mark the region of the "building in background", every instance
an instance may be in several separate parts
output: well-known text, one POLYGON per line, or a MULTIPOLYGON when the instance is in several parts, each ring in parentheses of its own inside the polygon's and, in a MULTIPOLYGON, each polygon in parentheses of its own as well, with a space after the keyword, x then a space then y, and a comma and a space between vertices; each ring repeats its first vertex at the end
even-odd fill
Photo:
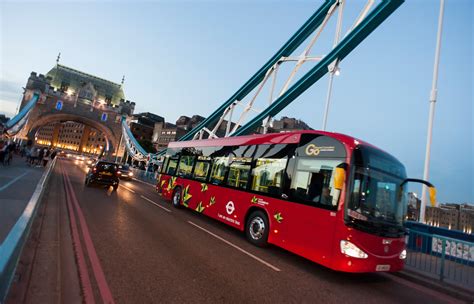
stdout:
POLYGON ((441 227, 446 228, 452 230, 456 230, 461 231, 465 233, 472 234, 474 231, 474 206, 465 203, 463 204, 458 204, 448 203, 446 204, 442 204, 438 207, 427 207, 425 216, 426 224, 437 227, 441 227))
POLYGON ((274 119, 272 123, 272 125, 269 129, 268 132, 273 133, 278 133, 295 131, 300 130, 312 130, 312 128, 307 125, 304 121, 294 118, 284 116, 279 119, 274 119))
POLYGON ((165 119, 161 116, 148 112, 143 112, 145 113, 134 114, 131 121, 129 126, 131 131, 135 138, 139 141, 145 141, 152 142, 153 133, 154 131, 154 127, 156 123, 164 123, 165 119))
POLYGON ((80 123, 69 121, 70 122, 58 123, 52 123, 40 128, 35 137, 36 144, 40 146, 45 146, 82 153, 93 154, 98 155, 106 146, 106 138, 100 131, 80 123))

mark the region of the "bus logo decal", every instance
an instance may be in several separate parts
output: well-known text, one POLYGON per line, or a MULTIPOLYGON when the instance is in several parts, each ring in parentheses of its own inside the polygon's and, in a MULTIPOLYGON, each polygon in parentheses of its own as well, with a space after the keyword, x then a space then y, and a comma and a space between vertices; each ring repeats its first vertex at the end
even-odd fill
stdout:
POLYGON ((235 211, 235 207, 233 202, 231 201, 229 201, 226 206, 226 212, 230 215, 235 211))
POLYGON ((306 147, 305 152, 306 154, 310 156, 317 156, 321 153, 319 152, 333 152, 335 151, 335 147, 333 146, 317 146, 314 144, 310 144, 306 147))

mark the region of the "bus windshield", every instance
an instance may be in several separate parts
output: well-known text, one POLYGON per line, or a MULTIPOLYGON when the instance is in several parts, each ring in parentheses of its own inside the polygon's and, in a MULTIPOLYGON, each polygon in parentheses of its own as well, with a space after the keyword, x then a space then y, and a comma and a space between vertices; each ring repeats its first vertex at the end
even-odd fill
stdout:
POLYGON ((359 228, 368 232, 391 237, 397 237, 404 233, 403 224, 406 210, 405 193, 405 189, 400 186, 406 177, 405 169, 397 160, 389 155, 375 149, 365 147, 354 151, 354 157, 353 176, 349 202, 347 206, 347 210, 346 219, 359 228))

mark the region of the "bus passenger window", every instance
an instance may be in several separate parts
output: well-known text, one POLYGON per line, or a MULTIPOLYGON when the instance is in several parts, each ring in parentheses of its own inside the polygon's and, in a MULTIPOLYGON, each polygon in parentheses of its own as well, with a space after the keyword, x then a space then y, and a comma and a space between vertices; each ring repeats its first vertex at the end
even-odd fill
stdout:
POLYGON ((217 185, 223 184, 228 168, 229 157, 217 157, 215 158, 214 158, 212 167, 211 172, 210 183, 217 185))
POLYGON ((275 195, 279 195, 281 191, 281 188, 284 171, 286 167, 287 159, 270 159, 260 158, 256 160, 256 165, 252 172, 253 178, 252 190, 260 192, 267 193, 275 195))
POLYGON ((174 159, 170 159, 168 163, 168 166, 166 174, 171 175, 175 175, 176 173, 176 169, 178 161, 178 159, 176 158, 174 159))
POLYGON ((251 165, 251 159, 247 159, 241 158, 242 159, 234 160, 231 164, 229 170, 229 175, 227 179, 227 185, 234 187, 246 189, 247 188, 247 184, 249 180, 251 165))
POLYGON ((194 162, 194 156, 184 155, 185 156, 181 156, 178 169, 178 176, 186 178, 190 178, 191 176, 193 166, 194 162))
POLYGON ((169 158, 169 156, 167 156, 163 161, 163 162, 160 173, 166 174, 166 169, 168 164, 169 158))
POLYGON ((200 181, 206 181, 207 177, 209 171, 211 166, 211 162, 209 157, 199 156, 194 169, 193 178, 200 181))
POLYGON ((333 188, 333 172, 335 167, 341 163, 341 161, 333 160, 299 158, 297 164, 297 168, 292 180, 290 193, 293 198, 307 203, 313 205, 336 206, 340 191, 333 188))

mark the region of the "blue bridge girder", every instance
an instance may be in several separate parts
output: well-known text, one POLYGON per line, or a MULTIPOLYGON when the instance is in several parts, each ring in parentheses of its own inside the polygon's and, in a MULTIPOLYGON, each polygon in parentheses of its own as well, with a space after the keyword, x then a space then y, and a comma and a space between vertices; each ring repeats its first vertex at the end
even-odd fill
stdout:
MULTIPOLYGON (((382 23, 405 1, 403 0, 383 0, 351 31, 316 65, 270 105, 248 122, 242 126, 229 136, 237 136, 251 133, 255 128, 259 126, 266 117, 274 116, 295 100, 299 96, 327 73, 329 65, 336 61, 340 62, 382 23)), ((321 24, 331 8, 338 0, 326 0, 319 8, 277 52, 267 63, 261 68, 235 93, 217 109, 198 125, 185 135, 180 138, 179 141, 191 140, 200 131, 204 128, 207 128, 218 120, 223 114, 226 109, 237 100, 241 100, 246 96, 257 86, 262 82, 268 70, 276 64, 283 57, 290 56, 321 24)), ((155 157, 163 155, 166 150, 153 155, 155 157)))
POLYGON ((40 97, 39 93, 34 93, 32 97, 24 107, 20 110, 18 114, 13 117, 4 124, 4 131, 7 135, 12 136, 18 133, 19 131, 23 126, 29 113, 34 107, 37 103, 40 97), (9 132, 9 130, 14 130, 14 132, 9 132))

